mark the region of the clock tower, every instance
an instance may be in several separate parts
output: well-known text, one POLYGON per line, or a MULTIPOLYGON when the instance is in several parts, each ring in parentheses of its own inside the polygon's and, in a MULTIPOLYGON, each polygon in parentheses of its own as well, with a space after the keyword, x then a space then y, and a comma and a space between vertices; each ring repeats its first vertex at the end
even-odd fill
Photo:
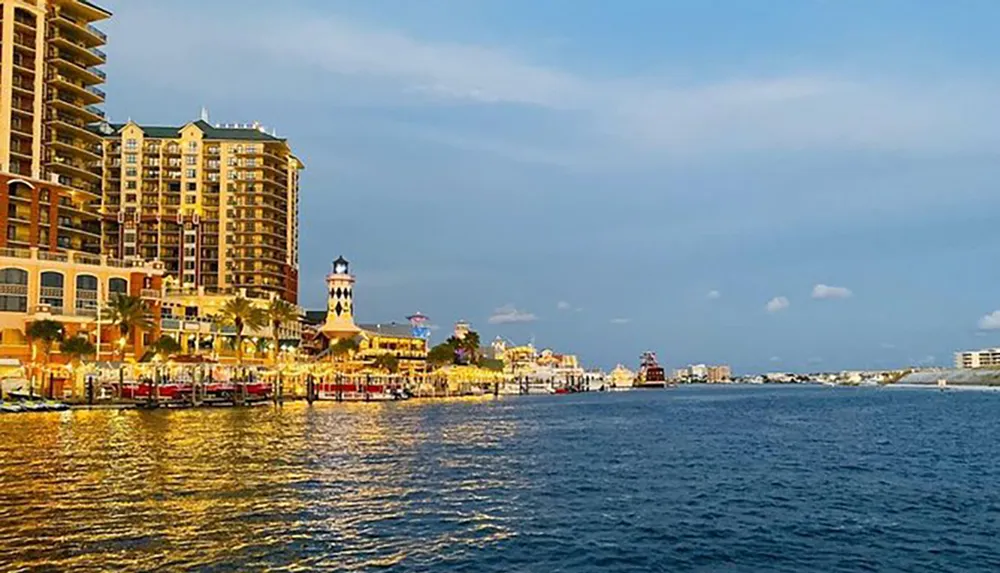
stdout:
POLYGON ((326 320, 321 330, 322 334, 331 340, 352 337, 360 332, 353 319, 353 291, 355 279, 349 272, 349 263, 342 256, 333 262, 332 272, 327 276, 326 281, 328 289, 328 299, 326 320))

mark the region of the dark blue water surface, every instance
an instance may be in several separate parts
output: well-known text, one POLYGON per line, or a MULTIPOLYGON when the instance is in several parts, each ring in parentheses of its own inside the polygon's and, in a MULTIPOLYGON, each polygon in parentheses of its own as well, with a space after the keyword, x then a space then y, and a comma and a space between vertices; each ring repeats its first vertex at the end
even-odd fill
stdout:
POLYGON ((0 415, 0 568, 135 570, 192 568, 213 571, 282 570, 357 570, 505 572, 728 571, 1000 571, 1000 393, 800 387, 684 387, 676 390, 438 402, 270 407, 241 410, 0 415))

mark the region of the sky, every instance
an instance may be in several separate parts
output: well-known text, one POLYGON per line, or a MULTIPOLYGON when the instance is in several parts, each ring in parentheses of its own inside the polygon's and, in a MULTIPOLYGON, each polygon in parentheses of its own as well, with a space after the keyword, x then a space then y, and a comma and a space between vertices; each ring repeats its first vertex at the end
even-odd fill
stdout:
POLYGON ((442 340, 456 320, 467 319, 486 341, 496 336, 579 354, 586 367, 636 366, 640 352, 653 349, 670 368, 692 363, 729 363, 737 373, 832 370, 951 364, 954 350, 1000 345, 1000 226, 1000 73, 1000 38, 994 32, 1000 6, 991 0, 773 0, 766 2, 730 0, 379 0, 288 0, 277 13, 271 0, 103 0, 116 16, 101 27, 108 32, 108 111, 113 121, 182 125, 207 108, 214 123, 259 121, 286 138, 307 166, 302 179, 300 298, 309 309, 325 305, 323 279, 338 254, 351 260, 360 322, 391 322, 418 310, 431 317, 442 340))

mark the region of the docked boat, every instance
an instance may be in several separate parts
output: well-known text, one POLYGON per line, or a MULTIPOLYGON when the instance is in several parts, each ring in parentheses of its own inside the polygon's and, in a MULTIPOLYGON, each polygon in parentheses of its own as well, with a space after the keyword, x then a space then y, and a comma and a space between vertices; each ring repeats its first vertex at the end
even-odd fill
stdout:
POLYGON ((24 411, 24 408, 19 404, 11 402, 0 402, 0 412, 7 413, 15 413, 24 411))
POLYGON ((637 374, 620 364, 618 364, 614 370, 610 374, 609 383, 610 381, 609 390, 628 390, 632 389, 637 374))
POLYGON ((658 364, 655 352, 647 351, 641 355, 640 367, 633 384, 635 388, 652 389, 659 389, 668 387, 664 368, 658 364))
POLYGON ((357 382, 335 381, 331 382, 323 381, 315 383, 315 395, 317 400, 326 401, 385 401, 404 400, 410 398, 410 394, 397 384, 385 384, 366 380, 357 382))

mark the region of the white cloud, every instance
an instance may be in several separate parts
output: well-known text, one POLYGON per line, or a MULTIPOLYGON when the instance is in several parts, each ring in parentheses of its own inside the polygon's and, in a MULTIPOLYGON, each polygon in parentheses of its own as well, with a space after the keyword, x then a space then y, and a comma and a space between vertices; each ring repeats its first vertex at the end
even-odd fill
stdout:
POLYGON ((777 362, 781 362, 782 359, 778 356, 773 356, 768 360, 775 363, 777 362))
POLYGON ((488 322, 491 324, 501 324, 524 323, 533 322, 537 320, 537 316, 532 313, 519 310, 511 304, 508 304, 496 309, 493 315, 489 317, 488 322))
POLYGON ((1000 310, 997 310, 980 318, 978 322, 978 328, 981 330, 1000 330, 1000 310))
POLYGON ((572 305, 568 302, 564 301, 559 301, 556 306, 557 309, 561 311, 566 311, 572 309, 572 305))
POLYGON ((812 293, 812 298, 817 299, 843 299, 851 297, 853 294, 851 290, 845 287, 831 286, 823 284, 818 284, 814 286, 812 293))
POLYGON ((629 324, 632 320, 628 318, 614 318, 609 321, 613 324, 620 325, 629 324))
POLYGON ((720 291, 716 290, 712 290, 707 293, 707 298, 711 300, 720 299, 721 295, 720 291))
POLYGON ((773 313, 785 310, 790 306, 790 302, 785 296, 779 296, 772 299, 767 303, 765 308, 769 312, 773 313))
POLYGON ((354 92, 358 104, 425 105, 453 104, 516 105, 565 113, 575 126, 584 125, 605 150, 623 142, 676 155, 782 149, 831 148, 898 150, 948 149, 1000 143, 997 111, 994 104, 995 85, 940 78, 920 82, 814 72, 737 79, 722 77, 686 82, 672 76, 611 78, 536 63, 516 48, 418 37, 392 28, 352 20, 328 11, 292 9, 279 13, 250 6, 236 14, 218 2, 199 7, 204 17, 191 20, 183 12, 144 2, 121 5, 110 25, 117 44, 130 47, 114 54, 120 68, 154 83, 183 75, 202 93, 240 93, 250 86, 256 98, 269 88, 268 98, 308 97, 321 100, 354 92), (157 45, 142 34, 152 26, 183 31, 175 43, 157 45), (269 86, 255 81, 263 73, 271 79, 269 86), (289 95, 288 84, 303 85, 289 95))

